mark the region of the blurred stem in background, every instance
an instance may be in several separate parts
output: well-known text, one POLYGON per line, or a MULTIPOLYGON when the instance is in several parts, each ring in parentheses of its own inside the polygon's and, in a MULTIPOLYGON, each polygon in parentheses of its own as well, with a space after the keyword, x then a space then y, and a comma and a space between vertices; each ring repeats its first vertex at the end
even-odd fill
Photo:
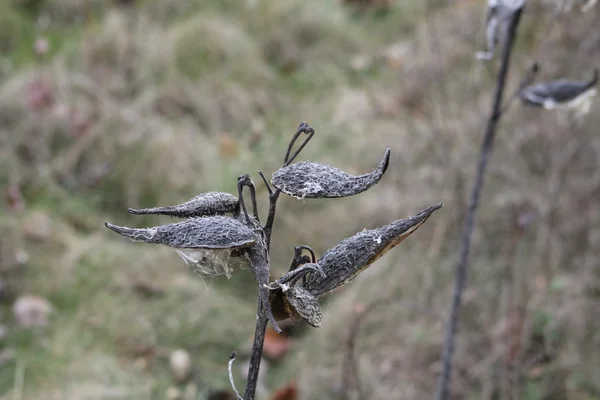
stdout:
POLYGON ((470 200, 462 234, 460 258, 457 266, 454 292, 449 315, 449 319, 444 346, 442 360, 442 369, 436 400, 444 400, 448 398, 448 392, 452 367, 452 359, 463 292, 466 285, 467 270, 471 244, 471 239, 474 227, 476 210, 479 204, 487 166, 492 151, 498 123, 502 115, 502 108, 503 96, 511 60, 511 56, 517 30, 521 17, 523 6, 515 10, 509 20, 502 55, 501 67, 498 74, 493 104, 480 150, 475 179, 472 189, 470 200))

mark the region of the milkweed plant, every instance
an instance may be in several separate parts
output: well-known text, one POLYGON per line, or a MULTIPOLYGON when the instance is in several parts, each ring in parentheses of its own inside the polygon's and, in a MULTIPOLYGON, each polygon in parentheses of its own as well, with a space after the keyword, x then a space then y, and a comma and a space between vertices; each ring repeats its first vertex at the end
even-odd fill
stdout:
MULTIPOLYGON (((131 228, 105 223, 106 227, 134 241, 163 245, 173 248, 193 271, 202 276, 231 276, 236 266, 244 266, 252 272, 258 287, 257 322, 243 400, 254 399, 267 323, 278 333, 282 333, 277 322, 290 318, 295 321, 305 321, 313 327, 319 327, 323 319, 319 300, 328 293, 350 281, 419 228, 442 204, 434 204, 411 216, 374 229, 364 230, 351 237, 345 239, 318 258, 309 245, 298 245, 294 249, 288 272, 271 281, 269 253, 277 203, 281 193, 298 199, 339 198, 357 195, 379 183, 388 168, 391 152, 388 146, 381 162, 371 173, 355 176, 324 163, 308 161, 294 162, 298 155, 314 136, 315 130, 303 121, 294 134, 287 148, 282 167, 273 173, 270 184, 262 171, 258 172, 268 191, 269 206, 266 221, 262 224, 258 211, 255 185, 248 173, 237 178, 237 197, 230 193, 216 192, 203 193, 180 205, 128 210, 133 215, 166 215, 181 218, 180 222, 148 228, 131 228), (244 196, 244 189, 249 193, 251 203, 247 206, 244 196), (295 144, 302 135, 304 139, 294 152, 295 144)), ((230 365, 235 357, 235 351, 230 358, 229 376, 235 391, 230 365)))

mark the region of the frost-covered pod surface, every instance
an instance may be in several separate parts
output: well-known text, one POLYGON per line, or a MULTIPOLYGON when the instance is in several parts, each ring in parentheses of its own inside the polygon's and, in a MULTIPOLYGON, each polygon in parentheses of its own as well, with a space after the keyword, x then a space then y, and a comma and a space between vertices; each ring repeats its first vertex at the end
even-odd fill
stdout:
POLYGON ((234 249, 251 245, 257 240, 256 234, 250 229, 235 218, 224 216, 207 217, 188 219, 181 222, 149 228, 133 228, 117 226, 106 222, 106 227, 134 241, 164 245, 176 248, 234 249))
POLYGON ((135 209, 129 208, 128 212, 132 214, 141 215, 151 214, 172 216, 182 218, 186 218, 226 214, 227 213, 233 213, 239 210, 239 202, 237 197, 225 192, 207 192, 194 197, 188 201, 179 205, 148 208, 142 209, 135 209))
POLYGON ((325 276, 315 273, 310 274, 304 287, 314 296, 318 298, 340 286, 348 283, 361 272, 418 229, 436 210, 444 206, 440 203, 428 207, 412 217, 401 219, 384 226, 369 230, 364 230, 349 238, 345 239, 338 245, 326 251, 317 262, 323 269, 325 276))
POLYGON ((313 327, 319 327, 322 320, 322 314, 320 305, 318 299, 311 293, 300 285, 297 285, 292 287, 284 293, 285 299, 284 304, 285 310, 291 318, 292 320, 297 321, 303 319, 313 327))
POLYGON ((380 181, 387 169, 390 157, 390 148, 387 146, 384 158, 376 169, 368 174, 357 176, 351 175, 339 169, 324 163, 305 161, 292 164, 280 169, 273 174, 271 184, 284 193, 299 199, 310 198, 337 198, 346 197, 362 193, 380 181))
POLYGON ((132 228, 117 226, 106 222, 105 225, 110 229, 134 241, 164 245, 174 248, 187 265, 191 267, 194 272, 202 276, 214 276, 225 275, 230 279, 233 269, 230 259, 234 257, 238 262, 245 263, 240 257, 244 254, 238 249, 245 249, 257 242, 258 237, 256 233, 237 219, 225 216, 210 216, 212 217, 193 218, 177 223, 148 228, 132 228))

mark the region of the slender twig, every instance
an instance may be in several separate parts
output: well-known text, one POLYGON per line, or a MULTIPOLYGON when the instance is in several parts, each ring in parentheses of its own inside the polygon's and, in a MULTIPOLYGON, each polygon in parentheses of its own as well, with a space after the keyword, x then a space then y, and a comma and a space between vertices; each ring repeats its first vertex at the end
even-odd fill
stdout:
POLYGON ((263 229, 266 239, 267 248, 270 252, 270 246, 271 238, 273 227, 277 204, 278 199, 281 192, 278 188, 274 193, 269 196, 269 210, 267 220, 263 229))
POLYGON ((477 168, 461 239, 461 247, 460 258, 456 268, 456 275, 454 291, 442 357, 442 370, 436 399, 444 400, 448 397, 448 393, 452 364, 452 359, 454 348, 454 341, 457 330, 458 321, 463 292, 466 282, 468 262, 471 244, 471 239, 474 226, 475 216, 483 186, 486 169, 492 149, 498 123, 501 116, 501 110, 504 90, 510 64, 512 51, 523 8, 519 7, 512 15, 509 23, 502 55, 502 62, 498 77, 493 105, 481 146, 477 168))
MULTIPOLYGON (((259 295, 257 319, 255 329, 255 333, 251 352, 249 369, 245 392, 244 396, 244 400, 254 400, 258 379, 263 350, 264 341, 268 322, 267 310, 268 304, 264 304, 262 300, 262 296, 259 295)), ((259 288, 260 291, 268 291, 268 288, 259 288)))
POLYGON ((284 158, 284 162, 283 166, 285 167, 292 163, 297 156, 308 143, 314 134, 314 129, 309 125, 305 122, 301 122, 297 130, 289 144, 284 158), (303 132, 309 135, 294 153, 294 154, 290 156, 291 151, 295 143, 298 138, 303 132))
POLYGON ((239 202, 241 206, 247 222, 249 226, 250 224, 250 218, 248 214, 243 196, 243 189, 245 185, 246 187, 248 177, 247 175, 243 175, 238 178, 238 182, 237 186, 238 188, 238 192, 239 202))
POLYGON ((270 184, 266 178, 262 170, 258 171, 258 172, 263 181, 264 182, 268 192, 269 196, 272 196, 273 194, 273 190, 270 184))
POLYGON ((318 272, 324 279, 326 276, 322 268, 319 264, 307 263, 300 267, 296 268, 289 272, 284 275, 268 286, 273 290, 287 286, 291 285, 298 280, 302 278, 307 274, 313 272, 318 272))
MULTIPOLYGON (((316 263, 316 257, 313 249, 306 245, 295 246, 294 252, 294 256, 291 262, 289 267, 288 272, 295 270, 300 265, 308 263, 316 263), (303 254, 303 250, 307 250, 310 254, 310 257, 303 254)), ((303 285, 306 285, 307 281, 308 274, 304 274, 302 278, 303 285)))
POLYGON ((311 262, 314 263, 316 262, 316 258, 314 250, 309 246, 305 245, 300 245, 295 248, 295 251, 299 252, 300 255, 303 250, 307 250, 310 253, 311 257, 311 262))
MULTIPOLYGON (((283 167, 288 166, 297 156, 308 143, 314 134, 314 130, 311 126, 304 122, 301 122, 299 126, 288 146, 284 159, 283 167), (290 156, 292 150, 298 137, 303 133, 309 134, 308 136, 295 152, 290 156)), ((267 220, 263 228, 266 238, 267 249, 270 250, 271 237, 275 216, 277 203, 281 190, 279 189, 273 192, 270 188, 268 182, 261 171, 260 174, 266 184, 269 191, 269 211, 267 220)))
POLYGON ((259 224, 260 224, 260 218, 259 218, 257 202, 256 195, 256 189, 254 184, 250 179, 250 181, 247 186, 249 187, 251 199, 253 210, 253 215, 259 224))
POLYGON ((506 113, 514 101, 524 88, 532 84, 539 71, 539 66, 536 61, 529 66, 524 75, 519 85, 508 98, 504 105, 501 109, 500 113, 502 114, 506 113))
POLYGON ((238 391, 236 388, 234 380, 232 371, 232 367, 233 363, 237 356, 237 353, 234 351, 230 357, 228 365, 228 370, 230 383, 236 395, 237 400, 243 400, 238 391))

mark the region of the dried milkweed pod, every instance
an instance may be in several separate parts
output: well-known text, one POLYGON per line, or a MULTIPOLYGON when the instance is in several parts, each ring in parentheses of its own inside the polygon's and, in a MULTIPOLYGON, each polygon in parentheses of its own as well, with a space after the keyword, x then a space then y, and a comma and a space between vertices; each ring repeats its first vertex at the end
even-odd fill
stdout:
POLYGON ((285 299, 284 303, 286 311, 293 321, 297 321, 303 319, 313 327, 319 327, 322 320, 322 315, 320 305, 318 300, 311 292, 299 285, 294 285, 288 290, 284 292, 285 299))
POLYGON ((163 245, 174 248, 187 264, 191 266, 196 272, 202 275, 222 275, 231 276, 232 268, 229 263, 229 257, 240 257, 245 253, 241 250, 248 248, 258 240, 255 232, 233 217, 221 216, 210 216, 212 217, 192 218, 181 222, 149 228, 133 228, 117 226, 106 222, 106 227, 134 241, 163 245))
POLYGON ((390 250, 416 231, 430 216, 435 211, 444 206, 440 203, 425 209, 413 216, 405 219, 401 219, 376 229, 364 230, 351 237, 344 240, 336 246, 326 251, 317 262, 323 269, 325 277, 312 272, 303 286, 317 299, 340 286, 348 283, 360 273, 390 250))
POLYGON ((506 32, 507 24, 514 12, 524 6, 524 0, 488 0, 488 6, 486 14, 486 33, 487 51, 481 51, 476 53, 476 58, 479 60, 491 60, 494 56, 497 47, 506 32))
POLYGON ((388 146, 383 159, 377 168, 369 174, 358 176, 351 175, 339 169, 323 163, 307 161, 291 164, 281 168, 273 174, 271 184, 284 193, 299 199, 310 198, 337 198, 355 195, 365 191, 380 181, 389 166, 390 150, 388 146))
POLYGON ((306 320, 309 324, 315 327, 319 326, 322 318, 320 307, 317 298, 305 289, 299 281, 302 278, 309 272, 319 273, 322 278, 325 278, 325 274, 321 266, 315 263, 308 263, 298 266, 297 263, 307 259, 298 250, 297 246, 295 255, 291 265, 291 270, 272 284, 270 286, 271 291, 270 302, 276 320, 281 320, 290 317, 296 322, 301 318, 306 320))
POLYGON ((198 195, 186 202, 175 206, 168 206, 139 209, 128 208, 128 212, 132 214, 141 215, 151 214, 172 216, 182 218, 186 218, 219 215, 230 213, 235 213, 239 211, 239 202, 237 198, 229 193, 221 192, 209 192, 198 195))
POLYGON ((594 70, 593 75, 588 81, 576 80, 571 80, 563 79, 535 84, 526 87, 520 90, 519 95, 524 105, 539 107, 546 109, 569 108, 576 108, 580 106, 584 107, 583 113, 589 111, 590 102, 591 98, 597 94, 596 86, 598 79, 598 70, 594 70))

